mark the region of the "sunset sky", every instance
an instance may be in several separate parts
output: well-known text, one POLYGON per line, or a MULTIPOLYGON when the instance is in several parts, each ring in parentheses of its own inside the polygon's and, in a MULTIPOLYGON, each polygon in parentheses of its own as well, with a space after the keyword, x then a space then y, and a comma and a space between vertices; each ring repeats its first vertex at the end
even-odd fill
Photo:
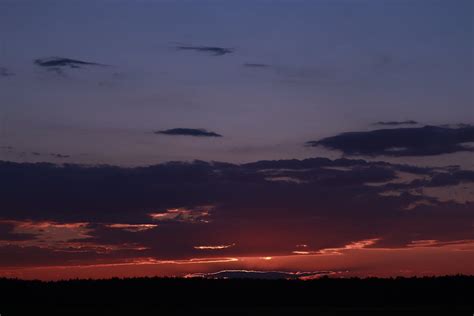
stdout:
POLYGON ((470 0, 445 0, 151 1, 24 1, 0 0, 0 276, 51 279, 82 277, 147 276, 220 276, 228 270, 280 272, 290 278, 309 278, 321 275, 341 276, 369 276, 474 274, 474 22, 474 3, 470 0))

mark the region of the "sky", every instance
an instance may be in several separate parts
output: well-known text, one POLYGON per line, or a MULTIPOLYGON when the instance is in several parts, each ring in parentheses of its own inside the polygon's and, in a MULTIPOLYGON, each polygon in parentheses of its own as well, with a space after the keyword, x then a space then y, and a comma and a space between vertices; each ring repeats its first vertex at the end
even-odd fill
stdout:
POLYGON ((309 275, 378 276, 474 273, 474 5, 472 1, 403 0, 233 1, 23 1, 5 0, 0 2, 0 188, 4 195, 0 203, 0 276, 51 279, 78 277, 147 276, 214 276, 222 270, 279 271, 296 278, 309 275))

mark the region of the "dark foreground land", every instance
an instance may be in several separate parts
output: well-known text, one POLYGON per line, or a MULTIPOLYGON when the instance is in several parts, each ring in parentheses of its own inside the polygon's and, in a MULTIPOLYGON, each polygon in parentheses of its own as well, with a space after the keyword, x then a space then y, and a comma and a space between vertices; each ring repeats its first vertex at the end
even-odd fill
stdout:
POLYGON ((324 278, 310 281, 288 280, 254 280, 236 279, 222 280, 159 278, 141 278, 98 280, 75 280, 51 282, 27 281, 12 279, 0 279, 0 314, 4 316, 21 314, 38 315, 62 314, 67 315, 89 315, 93 312, 108 315, 126 314, 131 315, 194 315, 198 314, 215 315, 322 315, 351 314, 402 315, 409 313, 419 315, 474 315, 474 276, 450 276, 445 277, 379 279, 375 278, 359 279, 340 279, 324 278))

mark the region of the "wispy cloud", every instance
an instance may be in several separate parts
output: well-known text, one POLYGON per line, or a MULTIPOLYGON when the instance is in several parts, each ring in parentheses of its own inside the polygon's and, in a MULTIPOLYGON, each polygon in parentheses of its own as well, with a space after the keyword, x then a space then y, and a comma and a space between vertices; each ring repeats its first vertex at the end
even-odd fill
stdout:
POLYGON ((5 67, 0 67, 0 77, 8 77, 16 75, 7 68, 5 67))

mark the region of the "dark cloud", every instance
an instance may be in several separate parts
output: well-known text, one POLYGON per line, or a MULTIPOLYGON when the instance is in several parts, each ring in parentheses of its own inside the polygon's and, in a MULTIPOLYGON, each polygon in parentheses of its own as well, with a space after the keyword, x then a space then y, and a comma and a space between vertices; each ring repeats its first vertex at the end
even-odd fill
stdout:
POLYGON ((164 130, 158 131, 156 131, 155 134, 159 134, 177 136, 187 136, 206 137, 222 137, 222 135, 216 133, 211 131, 208 131, 205 129, 183 128, 175 128, 171 129, 164 130))
POLYGON ((219 47, 209 46, 177 46, 176 48, 179 50, 188 50, 200 52, 209 53, 215 56, 221 56, 223 55, 232 53, 234 50, 230 48, 219 47))
POLYGON ((106 65, 93 62, 89 62, 78 60, 66 58, 58 57, 48 57, 50 58, 46 58, 36 59, 35 58, 34 63, 39 66, 54 69, 61 69, 61 67, 77 68, 81 68, 83 66, 106 66, 106 65))
POLYGON ((67 164, 0 162, 0 192, 0 218, 7 221, 2 229, 3 239, 18 239, 18 234, 39 234, 34 241, 25 240, 9 241, 8 246, 0 243, 0 252, 9 257, 8 263, 22 265, 30 258, 37 258, 40 263, 51 264, 88 261, 125 260, 132 258, 154 258, 158 260, 183 260, 208 255, 211 250, 201 250, 202 246, 233 245, 213 249, 211 255, 225 258, 237 256, 288 255, 299 249, 297 245, 306 244, 304 251, 314 253, 326 249, 336 251, 361 240, 377 240, 367 246, 407 247, 415 240, 435 240, 440 243, 474 239, 472 224, 474 218, 472 202, 443 201, 423 194, 423 189, 429 187, 442 187, 459 183, 474 183, 473 172, 452 168, 425 168, 362 160, 314 158, 302 160, 261 161, 239 165, 226 163, 196 161, 191 163, 173 162, 145 167, 87 166, 67 164), (51 246, 47 236, 65 236, 65 241, 51 246), (409 173, 414 180, 400 181, 400 173, 409 173))
POLYGON ((348 155, 387 156, 422 156, 435 155, 465 151, 474 151, 474 148, 463 143, 474 142, 474 126, 469 126, 454 128, 431 126, 425 126, 417 128, 405 128, 385 129, 363 132, 349 132, 315 141, 309 141, 306 145, 313 146, 323 146, 330 149, 339 150, 348 155))
POLYGON ((405 121, 380 121, 373 124, 376 125, 383 125, 390 126, 407 125, 414 125, 418 124, 418 122, 413 120, 407 120, 405 121))

